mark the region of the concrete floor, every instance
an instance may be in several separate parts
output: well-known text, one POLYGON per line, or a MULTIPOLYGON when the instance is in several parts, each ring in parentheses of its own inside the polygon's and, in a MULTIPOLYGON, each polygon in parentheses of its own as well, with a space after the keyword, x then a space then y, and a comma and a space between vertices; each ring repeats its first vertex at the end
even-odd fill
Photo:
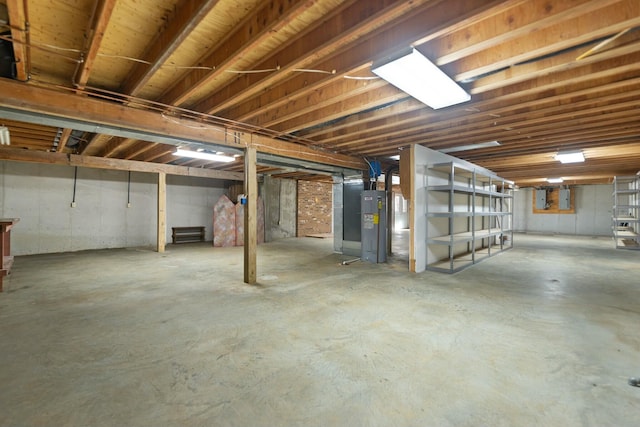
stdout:
POLYGON ((0 300, 0 425, 5 426, 600 426, 637 426, 640 412, 640 389, 627 384, 628 377, 640 375, 640 253, 613 249, 610 238, 557 238, 517 235, 514 249, 454 275, 407 273, 404 254, 383 265, 356 263, 341 267, 342 256, 333 253, 331 240, 307 238, 285 240, 259 246, 259 287, 242 284, 242 248, 216 249, 200 244, 170 246, 166 253, 129 249, 18 257, 0 300))

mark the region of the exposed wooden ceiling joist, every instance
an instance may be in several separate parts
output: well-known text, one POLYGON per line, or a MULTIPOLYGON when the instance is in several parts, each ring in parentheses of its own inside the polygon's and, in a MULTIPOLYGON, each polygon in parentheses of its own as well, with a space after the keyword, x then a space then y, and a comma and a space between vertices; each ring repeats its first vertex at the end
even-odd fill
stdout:
POLYGON ((156 37, 146 49, 143 57, 135 65, 130 74, 130 78, 123 82, 121 89, 123 93, 136 96, 153 75, 181 45, 191 33, 206 17, 218 2, 218 0, 207 0, 203 1, 193 0, 184 0, 177 5, 165 29, 158 33, 156 37))
POLYGON ((79 65, 73 81, 78 88, 83 89, 89 79, 96 58, 99 52, 106 28, 108 24, 115 6, 116 0, 97 0, 95 4, 95 8, 92 15, 92 18, 85 33, 85 44, 82 54, 82 61, 79 65))
POLYGON ((5 160, 73 166, 92 168, 131 171, 157 173, 162 172, 167 174, 229 180, 241 181, 245 178, 242 173, 199 168, 194 168, 129 160, 115 159, 108 159, 100 157, 86 156, 58 153, 49 153, 31 150, 24 150, 12 148, 3 148, 0 152, 0 160, 5 160))
MULTIPOLYGON (((262 136, 240 133, 238 140, 226 139, 228 129, 219 125, 203 124, 194 121, 171 117, 154 112, 136 109, 127 106, 50 90, 0 79, 0 89, 4 95, 0 102, 0 107, 92 123, 99 131, 101 126, 111 126, 104 133, 113 134, 119 129, 143 133, 150 137, 158 138, 173 139, 176 144, 193 142, 215 146, 224 146, 239 150, 254 144, 258 151, 282 156, 299 158, 315 162, 332 164, 347 168, 362 169, 362 161, 353 157, 314 150, 305 146, 262 136)), ((3 113, 0 109, 0 118, 3 113)))
MULTIPOLYGON (((227 165, 176 157, 171 150, 175 139, 240 149, 250 143, 267 154, 355 169, 367 169, 363 157, 385 158, 414 143, 440 149, 496 139, 503 144, 499 147, 455 153, 530 185, 543 182, 544 175, 559 168, 549 155, 562 146, 589 151, 589 162, 565 168, 575 182, 607 182, 615 174, 640 168, 639 158, 632 152, 640 138, 637 114, 640 103, 640 4, 637 0, 270 0, 86 0, 75 2, 44 2, 37 0, 0 0, 7 5, 12 21, 11 35, 19 72, 32 77, 22 101, 16 96, 15 82, 0 78, 0 91, 12 97, 11 108, 61 116, 68 120, 45 123, 44 127, 14 119, 7 122, 16 146, 45 152, 54 150, 113 159, 137 159, 148 163, 187 165, 207 169, 242 171, 242 161, 227 165), (375 76, 370 69, 372 63, 412 46, 426 54, 471 93, 471 102, 434 111, 375 76), (132 126, 140 120, 143 129, 113 134, 112 130, 132 126), (63 128, 72 120, 84 120, 82 129, 63 128), (85 90, 73 86, 74 77, 85 90)), ((261 166, 275 176, 301 177, 315 174, 274 165, 261 166)))

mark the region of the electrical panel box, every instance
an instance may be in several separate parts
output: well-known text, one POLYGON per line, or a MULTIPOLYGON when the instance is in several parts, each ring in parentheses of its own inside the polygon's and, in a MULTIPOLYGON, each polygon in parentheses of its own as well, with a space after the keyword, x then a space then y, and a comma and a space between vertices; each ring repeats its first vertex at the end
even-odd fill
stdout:
POLYGON ((535 195, 536 195, 535 199, 536 203, 535 204, 536 209, 540 210, 545 209, 547 208, 546 191, 546 190, 542 189, 544 190, 535 190, 535 195))
POLYGON ((570 210, 571 208, 570 195, 570 189, 560 189, 559 192, 559 209, 562 210, 570 210))
POLYGON ((361 196, 361 213, 362 217, 361 226, 361 260, 376 263, 386 262, 386 191, 364 190, 361 196))

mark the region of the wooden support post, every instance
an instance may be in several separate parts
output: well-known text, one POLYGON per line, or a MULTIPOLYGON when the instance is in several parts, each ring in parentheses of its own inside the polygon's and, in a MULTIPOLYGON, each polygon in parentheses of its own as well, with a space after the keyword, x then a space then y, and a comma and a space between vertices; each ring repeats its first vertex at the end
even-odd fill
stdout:
POLYGON ((257 201, 258 191, 257 186, 256 163, 257 156, 255 147, 248 147, 245 149, 244 166, 245 173, 244 182, 244 191, 246 198, 246 204, 244 208, 244 282, 250 284, 255 284, 257 281, 257 271, 256 267, 257 255, 257 201))
POLYGON ((166 173, 161 172, 158 173, 157 210, 157 252, 161 253, 165 251, 166 239, 166 173))
POLYGON ((400 166, 401 186, 404 197, 409 199, 409 213, 408 211, 410 233, 409 244, 409 271, 416 272, 416 250, 415 246, 416 232, 415 216, 416 204, 416 195, 414 194, 415 184, 415 146, 412 145, 409 150, 403 150, 400 154, 400 166))

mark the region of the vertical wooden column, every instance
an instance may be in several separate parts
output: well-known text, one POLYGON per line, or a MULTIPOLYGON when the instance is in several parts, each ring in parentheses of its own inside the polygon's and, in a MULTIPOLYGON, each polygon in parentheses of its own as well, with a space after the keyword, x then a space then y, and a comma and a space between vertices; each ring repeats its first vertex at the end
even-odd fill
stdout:
POLYGON ((158 172, 157 211, 157 252, 164 252, 166 243, 166 173, 162 172, 158 172))
POLYGON ((246 204, 244 208, 244 282, 250 284, 255 284, 257 281, 257 271, 256 267, 257 255, 257 199, 258 195, 256 167, 256 151, 255 147, 247 147, 245 150, 244 163, 244 193, 246 197, 246 204))
POLYGON ((415 146, 412 144, 408 150, 402 150, 400 154, 400 166, 401 186, 403 194, 409 201, 409 210, 408 214, 410 231, 409 246, 409 271, 416 272, 416 250, 415 246, 416 232, 415 214, 416 208, 416 195, 414 192, 416 184, 415 179, 416 170, 415 165, 415 146))

